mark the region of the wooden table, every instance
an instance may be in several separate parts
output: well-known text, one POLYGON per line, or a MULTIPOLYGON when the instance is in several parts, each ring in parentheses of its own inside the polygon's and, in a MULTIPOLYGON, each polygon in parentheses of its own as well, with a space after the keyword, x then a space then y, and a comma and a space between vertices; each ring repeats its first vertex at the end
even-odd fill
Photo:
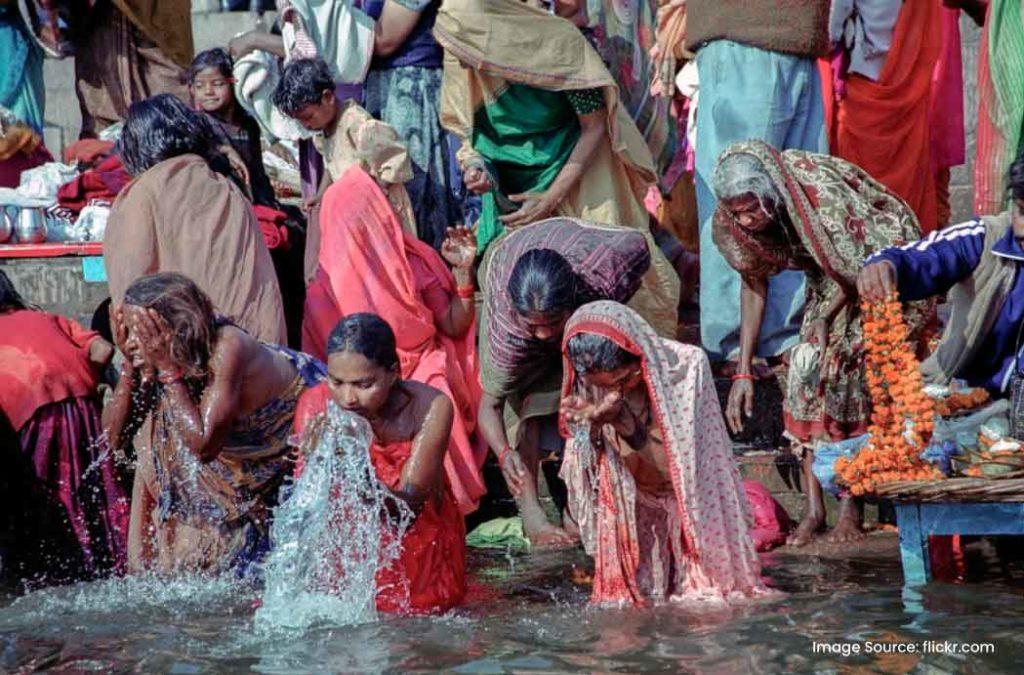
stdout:
POLYGON ((931 580, 928 537, 934 535, 1024 535, 1024 502, 912 502, 904 501, 894 503, 899 531, 900 550, 904 577, 903 599, 908 611, 922 611, 920 588, 931 580))

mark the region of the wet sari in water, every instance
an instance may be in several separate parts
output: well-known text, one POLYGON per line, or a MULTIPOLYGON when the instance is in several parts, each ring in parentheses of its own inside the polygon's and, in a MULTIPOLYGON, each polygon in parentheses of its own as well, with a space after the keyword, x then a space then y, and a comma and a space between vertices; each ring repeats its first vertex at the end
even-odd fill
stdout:
POLYGON ((652 601, 729 600, 756 597, 767 592, 760 578, 760 565, 750 533, 753 523, 725 425, 707 356, 700 348, 661 338, 636 312, 616 302, 592 302, 577 310, 567 325, 563 342, 564 365, 563 397, 578 391, 574 371, 564 346, 574 334, 591 333, 603 336, 640 359, 651 411, 650 438, 663 445, 672 489, 655 494, 640 488, 624 458, 630 451, 609 426, 603 430, 604 450, 596 450, 587 438, 568 438, 561 474, 568 488, 570 512, 579 525, 584 545, 596 562, 591 602, 645 604, 652 601))
POLYGON ((52 581, 68 581, 124 571, 128 518, 127 479, 102 441, 101 402, 96 392, 97 377, 88 355, 98 335, 63 317, 34 310, 19 310, 0 313, 0 453, 3 457, 4 488, 0 492, 0 522, 9 521, 7 529, 0 527, 0 541, 13 534, 13 549, 3 562, 19 576, 40 576, 52 581))
MULTIPOLYGON (((713 238, 728 263, 742 275, 767 279, 784 269, 800 269, 806 273, 807 303, 801 331, 801 343, 793 350, 807 350, 811 323, 820 318, 842 288, 849 298, 856 298, 856 278, 865 259, 876 251, 918 240, 920 232, 915 214, 902 199, 858 167, 842 159, 796 150, 778 151, 760 140, 732 145, 724 156, 741 152, 758 158, 782 195, 790 222, 781 228, 782 238, 746 232, 722 209, 716 211, 713 238)), ((847 304, 830 323, 827 349, 813 368, 790 368, 785 399, 786 431, 802 443, 821 438, 839 440, 864 433, 870 420, 870 399, 863 370, 864 350, 859 304, 847 304)), ((913 335, 919 331, 928 315, 928 303, 909 303, 907 316, 913 335)))
POLYGON ((485 446, 474 438, 476 412, 480 397, 474 322, 460 338, 450 338, 437 328, 437 319, 445 314, 455 293, 454 278, 434 248, 404 230, 382 188, 361 168, 353 165, 325 193, 320 218, 321 236, 317 274, 307 293, 303 340, 303 349, 319 358, 326 358, 327 337, 339 320, 350 313, 369 312, 379 315, 394 329, 403 378, 434 386, 452 399, 456 414, 445 466, 449 481, 463 513, 472 513, 485 490, 480 470, 487 453, 485 446))
MULTIPOLYGON (((268 551, 271 510, 276 504, 279 488, 291 469, 289 439, 296 408, 301 394, 324 379, 327 373, 322 363, 305 354, 277 346, 264 346, 287 357, 297 371, 294 379, 280 394, 246 417, 235 422, 216 459, 202 464, 190 451, 176 446, 170 430, 175 421, 165 402, 161 402, 152 415, 150 438, 140 449, 134 501, 143 504, 142 491, 147 491, 154 505, 150 518, 155 534, 155 568, 163 572, 218 572, 233 568, 241 577, 255 571, 254 567, 268 551)), ((130 560, 143 560, 140 526, 136 524, 144 515, 134 506, 130 560)))
MULTIPOLYGON (((459 604, 465 593, 465 528, 463 518, 446 477, 438 494, 427 500, 403 537, 401 554, 391 565, 378 571, 376 581, 378 593, 376 599, 377 609, 382 612, 422 614, 443 612, 459 604)), ((374 441, 369 449, 371 461, 378 479, 391 491, 399 488, 402 470, 410 458, 413 440, 384 445, 374 441)), ((325 414, 328 405, 333 405, 326 384, 321 384, 302 395, 295 417, 295 434, 301 436, 317 416, 325 414)))

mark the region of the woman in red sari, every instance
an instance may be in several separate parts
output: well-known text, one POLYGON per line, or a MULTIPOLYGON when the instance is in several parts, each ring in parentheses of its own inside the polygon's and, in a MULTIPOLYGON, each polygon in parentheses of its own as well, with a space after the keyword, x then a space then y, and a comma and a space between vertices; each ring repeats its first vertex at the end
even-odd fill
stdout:
POLYGON ((128 488, 111 455, 102 445, 101 401, 97 391, 100 371, 111 361, 113 346, 95 333, 66 318, 38 310, 24 301, 5 274, 0 270, 0 453, 4 467, 0 474, 0 532, 13 534, 15 544, 3 562, 20 577, 43 575, 50 581, 90 578, 124 570, 129 509, 128 488))
POLYGON ((396 331, 401 377, 433 386, 451 399, 456 410, 445 470, 463 515, 474 511, 485 489, 480 471, 487 449, 473 440, 480 391, 477 356, 472 266, 476 251, 472 233, 461 229, 452 231, 441 250, 454 269, 450 271, 435 249, 404 231, 384 191, 363 168, 353 165, 326 190, 320 213, 321 235, 317 275, 307 291, 302 351, 324 360, 328 335, 341 317, 360 312, 376 313, 396 331))
POLYGON ((377 574, 377 610, 419 614, 443 612, 460 603, 465 593, 465 526, 443 466, 455 413, 452 402, 439 390, 419 382, 402 379, 394 331, 379 316, 363 313, 346 316, 332 331, 328 340, 328 380, 303 394, 296 410, 295 431, 298 438, 312 429, 331 404, 367 419, 375 436, 369 452, 378 480, 411 508, 416 518, 403 537, 400 558, 377 574))

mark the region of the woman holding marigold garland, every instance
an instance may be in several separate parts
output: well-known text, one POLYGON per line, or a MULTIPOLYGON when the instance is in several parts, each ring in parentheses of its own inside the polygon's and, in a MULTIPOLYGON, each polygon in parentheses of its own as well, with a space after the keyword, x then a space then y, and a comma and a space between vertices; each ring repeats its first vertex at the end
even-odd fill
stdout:
MULTIPOLYGON (((741 430, 753 407, 753 359, 764 314, 768 279, 786 269, 804 270, 807 280, 807 303, 801 331, 801 342, 791 351, 784 406, 786 433, 797 450, 809 450, 817 442, 833 442, 866 433, 872 406, 864 371, 864 342, 855 281, 865 258, 875 251, 915 240, 919 235, 918 222, 906 203, 857 167, 841 159, 798 150, 779 151, 760 140, 732 145, 720 158, 714 177, 714 188, 720 203, 714 222, 713 239, 729 264, 741 274, 741 352, 725 415, 733 431, 741 430)), ((802 452, 803 472, 809 508, 788 543, 806 545, 823 526, 825 516, 820 486, 812 471, 813 452, 802 452)), ((859 504, 844 498, 839 522, 830 538, 836 542, 862 537, 859 504)), ((907 318, 913 336, 924 322, 926 307, 915 307, 907 318)))

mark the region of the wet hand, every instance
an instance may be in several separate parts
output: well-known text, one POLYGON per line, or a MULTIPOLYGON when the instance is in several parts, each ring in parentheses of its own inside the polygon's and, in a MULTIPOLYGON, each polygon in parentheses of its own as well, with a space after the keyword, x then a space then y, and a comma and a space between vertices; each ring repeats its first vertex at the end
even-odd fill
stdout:
POLYGON ((507 449, 499 455, 499 464, 509 490, 513 497, 517 499, 521 496, 526 481, 529 475, 524 464, 517 451, 512 449, 507 449))
POLYGON ((173 332, 165 320, 154 309, 148 309, 144 311, 137 312, 132 325, 132 329, 139 341, 139 354, 147 366, 158 371, 174 370, 175 365, 170 352, 170 348, 173 332))
POLYGON ((889 296, 897 292, 897 274, 895 266, 891 262, 883 260, 866 266, 860 272, 857 279, 857 289, 860 297, 870 302, 882 302, 889 296))
POLYGON ((562 400, 560 410, 563 420, 570 426, 577 424, 588 424, 593 427, 612 423, 621 416, 622 404, 622 398, 620 392, 609 392, 602 397, 595 404, 580 396, 570 396, 562 400))
POLYGON ((472 229, 462 226, 458 226, 447 229, 447 236, 442 245, 441 252, 443 258, 454 268, 471 268, 475 260, 477 252, 476 234, 472 229))
POLYGON ((509 228, 521 227, 549 217, 555 210, 558 200, 552 196, 550 191, 543 193, 528 193, 509 195, 509 201, 523 204, 516 212, 499 218, 504 225, 509 228))
POLYGON ((471 167, 464 172, 464 181, 468 190, 479 195, 489 192, 493 188, 489 176, 486 171, 479 167, 471 167))
MULTIPOLYGON (((125 318, 124 306, 122 304, 113 307, 110 315, 112 332, 115 346, 124 354, 127 354, 128 330, 125 318)), ((125 361, 130 362, 130 358, 125 361)))
POLYGON ((725 415, 728 426, 733 433, 740 433, 745 426, 744 418, 749 418, 753 413, 754 388, 752 379, 740 379, 734 381, 730 390, 725 415))
POLYGON ((828 345, 829 335, 829 327, 827 322, 823 319, 817 319, 812 321, 808 328, 809 332, 808 339, 809 343, 819 348, 819 353, 823 354, 828 345))

